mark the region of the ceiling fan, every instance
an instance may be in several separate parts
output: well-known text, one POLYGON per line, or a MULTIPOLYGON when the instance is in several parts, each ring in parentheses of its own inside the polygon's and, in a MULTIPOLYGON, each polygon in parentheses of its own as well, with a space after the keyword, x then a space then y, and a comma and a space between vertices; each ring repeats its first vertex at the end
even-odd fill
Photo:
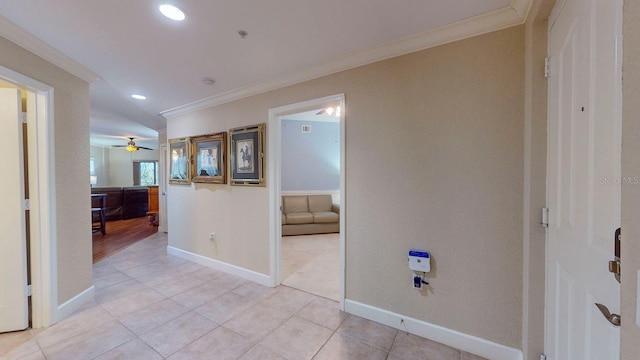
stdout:
POLYGON ((136 146, 135 142, 134 141, 134 137, 129 137, 130 141, 126 144, 128 145, 114 145, 111 147, 124 147, 126 151, 133 152, 140 150, 140 149, 149 150, 153 150, 153 149, 146 147, 140 146, 136 146))

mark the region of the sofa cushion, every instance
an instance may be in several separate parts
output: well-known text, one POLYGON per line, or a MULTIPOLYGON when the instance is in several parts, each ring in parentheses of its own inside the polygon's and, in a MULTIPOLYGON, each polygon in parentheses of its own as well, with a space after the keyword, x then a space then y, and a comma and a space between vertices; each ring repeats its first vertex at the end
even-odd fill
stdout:
POLYGON ((286 214, 287 225, 288 224, 309 224, 313 223, 314 219, 314 217, 312 213, 304 212, 293 212, 295 213, 290 213, 286 214))
POLYGON ((286 219, 286 215, 284 214, 281 215, 282 219, 282 225, 286 225, 287 224, 286 219))
POLYGON ((283 211, 285 214, 296 213, 308 213, 309 209, 308 210, 307 196, 283 196, 283 211))
POLYGON ((332 200, 331 195, 308 195, 309 212, 330 212, 332 207, 332 200))
POLYGON ((313 212, 313 219, 314 223, 332 223, 339 222, 339 215, 333 212, 313 212))
POLYGON ((148 187, 125 187, 123 190, 122 215, 122 219, 128 219, 142 217, 146 216, 148 209, 148 187))

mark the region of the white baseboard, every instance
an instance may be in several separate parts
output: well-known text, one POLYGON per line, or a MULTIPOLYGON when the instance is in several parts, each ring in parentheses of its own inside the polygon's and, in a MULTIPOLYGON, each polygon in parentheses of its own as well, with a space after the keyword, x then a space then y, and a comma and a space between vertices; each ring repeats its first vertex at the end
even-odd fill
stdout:
POLYGON ((171 246, 167 246, 167 253, 202 265, 211 268, 252 281, 265 286, 273 287, 274 285, 270 276, 230 264, 180 249, 171 246))
POLYGON ((56 313, 53 317, 54 321, 52 323, 56 323, 68 317, 88 303, 92 301, 94 297, 95 291, 95 286, 93 285, 88 288, 62 304, 57 307, 56 313))
POLYGON ((285 196, 298 195, 312 195, 339 194, 341 190, 336 190, 301 190, 281 191, 281 195, 285 196))
POLYGON ((481 338, 466 334, 440 326, 375 307, 347 299, 345 301, 345 311, 349 313, 422 337, 489 359, 496 360, 523 360, 522 350, 509 347, 486 340, 481 338), (404 320, 404 324, 401 324, 401 320, 404 320))

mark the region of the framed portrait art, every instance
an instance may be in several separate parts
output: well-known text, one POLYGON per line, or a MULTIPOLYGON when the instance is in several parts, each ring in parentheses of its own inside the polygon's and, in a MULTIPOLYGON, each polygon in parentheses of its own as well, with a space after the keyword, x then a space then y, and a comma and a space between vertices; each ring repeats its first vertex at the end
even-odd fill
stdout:
POLYGON ((181 138, 177 139, 169 139, 169 158, 170 165, 169 184, 190 184, 191 180, 191 170, 190 153, 191 147, 189 138, 181 138))
POLYGON ((222 132, 216 134, 204 135, 192 137, 191 141, 193 153, 192 172, 192 182, 197 183, 209 183, 226 184, 226 144, 227 132, 222 132))
POLYGON ((262 186, 266 185, 264 174, 264 151, 265 123, 240 128, 230 129, 230 136, 231 166, 231 185, 262 186))

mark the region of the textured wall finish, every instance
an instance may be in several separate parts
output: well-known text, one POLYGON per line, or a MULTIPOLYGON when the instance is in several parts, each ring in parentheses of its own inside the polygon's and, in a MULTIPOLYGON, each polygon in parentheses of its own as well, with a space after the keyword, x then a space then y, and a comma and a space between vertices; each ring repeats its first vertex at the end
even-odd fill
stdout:
MULTIPOLYGON (((636 294, 637 288, 637 273, 640 268, 640 226, 638 222, 638 215, 640 211, 640 185, 622 184, 622 228, 623 240, 621 244, 622 281, 621 288, 621 312, 622 318, 621 341, 621 358, 625 360, 640 359, 640 327, 636 324, 638 320, 636 312, 637 300, 636 294)), ((622 130, 622 177, 635 177, 640 176, 640 123, 639 119, 640 105, 640 3, 636 1, 624 1, 623 36, 623 107, 622 130)))
MULTIPOLYGON (((521 346, 522 297, 524 42, 524 27, 514 27, 331 75, 263 94, 169 119, 167 132, 169 138, 223 131, 236 126, 268 121, 268 109, 338 93, 346 94, 346 218, 347 298, 517 348, 521 346), (433 253, 432 287, 430 292, 421 293, 411 288, 406 253, 413 246, 433 253)), ((269 273, 269 250, 268 189, 199 184, 187 186, 169 185, 169 239, 170 245, 265 274, 269 273), (207 234, 213 230, 217 235, 215 245, 207 241, 207 234)))
POLYGON ((85 82, 49 63, 0 36, 0 65, 54 87, 54 131, 55 138, 56 212, 58 271, 58 304, 61 304, 92 286, 92 260, 90 218, 89 158, 89 85, 85 82), (78 189, 87 189, 84 192, 78 189))

